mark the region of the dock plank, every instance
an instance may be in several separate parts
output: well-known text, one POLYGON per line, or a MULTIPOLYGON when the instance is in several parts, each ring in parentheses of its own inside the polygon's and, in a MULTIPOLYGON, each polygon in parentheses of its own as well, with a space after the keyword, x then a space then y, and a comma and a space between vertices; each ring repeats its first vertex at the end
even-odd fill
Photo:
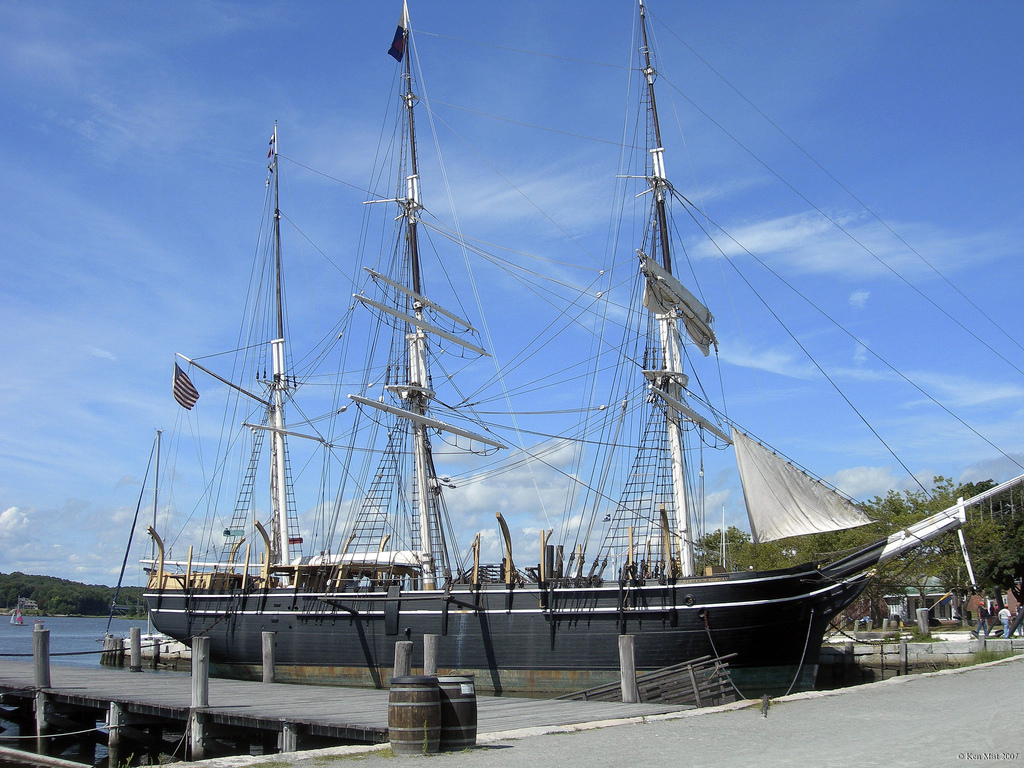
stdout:
MULTIPOLYGON (((280 730, 285 723, 302 725, 320 733, 349 733, 349 737, 378 742, 387 740, 388 690, 253 682, 210 678, 209 683, 209 705, 205 710, 211 718, 229 724, 280 730)), ((51 686, 45 691, 57 699, 105 709, 111 701, 137 712, 176 718, 186 718, 191 705, 191 678, 188 674, 103 668, 98 669, 57 666, 51 667, 51 686)), ((666 704, 626 704, 609 702, 477 696, 478 733, 484 734, 529 728, 578 725, 589 722, 676 712, 689 707, 666 704)), ((0 692, 33 691, 33 666, 29 662, 0 661, 0 692)))

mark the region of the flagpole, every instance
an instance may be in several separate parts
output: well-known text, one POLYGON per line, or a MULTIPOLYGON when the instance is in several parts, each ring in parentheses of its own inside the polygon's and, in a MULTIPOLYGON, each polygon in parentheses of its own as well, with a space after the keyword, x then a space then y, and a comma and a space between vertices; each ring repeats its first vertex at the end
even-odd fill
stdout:
POLYGON ((249 397, 267 407, 272 405, 269 401, 265 400, 230 381, 222 377, 180 353, 174 353, 178 357, 207 374, 224 384, 249 397))

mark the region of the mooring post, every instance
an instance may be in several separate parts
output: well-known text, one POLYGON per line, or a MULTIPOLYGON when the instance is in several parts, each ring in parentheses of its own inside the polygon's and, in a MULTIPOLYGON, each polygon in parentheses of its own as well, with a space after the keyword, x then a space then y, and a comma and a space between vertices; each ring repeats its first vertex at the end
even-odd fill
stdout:
POLYGON ((205 735, 206 713, 200 710, 192 709, 189 714, 189 760, 196 761, 205 759, 205 735))
POLYGON ((189 731, 190 759, 194 761, 205 759, 205 735, 206 714, 203 710, 209 705, 209 656, 210 638, 205 636, 196 636, 191 639, 192 689, 191 709, 189 715, 189 731))
POLYGON ((47 741, 46 737, 48 730, 46 715, 51 706, 48 695, 43 690, 37 690, 35 697, 36 750, 39 755, 47 755, 47 741))
POLYGON ((905 676, 908 672, 908 644, 906 638, 900 638, 900 656, 901 674, 905 676))
POLYGON ((108 727, 108 764, 109 768, 118 768, 121 762, 120 757, 120 749, 122 738, 120 731, 121 727, 125 724, 125 713, 119 704, 115 702, 110 702, 108 709, 107 723, 108 727))
POLYGON ((38 624, 34 626, 32 638, 33 648, 34 680, 36 688, 49 688, 51 684, 49 657, 49 631, 38 624))
POLYGON ((141 629, 138 627, 130 627, 130 672, 142 672, 141 636, 141 629))
POLYGON ((210 638, 203 636, 192 637, 192 670, 191 707, 196 708, 206 708, 209 703, 209 654, 210 638))
POLYGON ((439 639, 439 635, 433 634, 425 634, 423 637, 424 655, 423 666, 423 675, 428 676, 433 676, 437 674, 437 655, 439 639))
POLYGON ((920 608, 916 610, 917 617, 918 629, 922 635, 930 635, 929 616, 929 610, 926 608, 920 608))
POLYGON ((395 650, 393 674, 394 677, 411 676, 411 664, 413 645, 413 641, 397 641, 395 644, 395 650))
POLYGON ((275 639, 276 633, 272 631, 262 631, 262 679, 263 683, 275 683, 275 639))
POLYGON ((622 703, 639 703, 639 694, 636 677, 634 650, 634 637, 630 635, 618 635, 618 643, 621 683, 622 703))
POLYGON ((294 752, 298 750, 298 724, 285 722, 282 727, 279 740, 279 748, 281 753, 294 752))

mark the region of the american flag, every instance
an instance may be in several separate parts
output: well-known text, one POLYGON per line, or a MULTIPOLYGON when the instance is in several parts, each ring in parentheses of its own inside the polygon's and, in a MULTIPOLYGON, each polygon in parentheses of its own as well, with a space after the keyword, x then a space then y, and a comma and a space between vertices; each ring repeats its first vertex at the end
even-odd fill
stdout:
POLYGON ((175 361, 174 367, 173 384, 173 392, 175 400, 184 408, 191 410, 199 398, 199 394, 187 375, 175 361))

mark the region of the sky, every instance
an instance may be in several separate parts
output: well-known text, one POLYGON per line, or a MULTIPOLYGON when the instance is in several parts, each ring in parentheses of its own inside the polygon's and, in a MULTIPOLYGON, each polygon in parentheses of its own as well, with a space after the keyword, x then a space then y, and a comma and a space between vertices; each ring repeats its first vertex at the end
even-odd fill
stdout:
MULTIPOLYGON (((729 392, 729 416, 858 500, 930 484, 932 477, 1005 480, 1023 472, 1024 323, 1019 298, 1023 286, 1024 168, 1018 142, 1024 118, 1024 6, 1015 2, 673 2, 650 0, 668 176, 722 231, 714 248, 694 240, 686 253, 721 340, 710 378, 729 392)), ((381 125, 394 106, 397 65, 386 53, 401 11, 399 2, 0 2, 0 79, 3 236, 0 240, 0 409, 0 569, 115 584, 156 429, 172 429, 183 417, 169 393, 173 356, 222 348, 235 338, 265 193, 267 140, 277 120, 283 185, 300 304, 333 296, 347 309, 368 191, 383 135, 381 125)), ((630 0, 490 3, 412 0, 410 14, 423 103, 417 127, 425 156, 440 146, 445 168, 426 160, 422 184, 430 212, 544 274, 575 286, 597 285, 609 263, 623 259, 606 245, 627 106, 635 6, 630 0)), ((483 269, 480 301, 464 303, 471 316, 485 305, 499 316, 487 329, 496 362, 515 360, 552 313, 483 269)), ((548 520, 510 486, 473 487, 448 502, 483 519, 500 498, 519 535, 548 526, 548 520)), ((710 509, 745 528, 742 497, 717 466, 705 478, 710 509)), ((553 499, 565 493, 555 473, 531 477, 553 499)))

